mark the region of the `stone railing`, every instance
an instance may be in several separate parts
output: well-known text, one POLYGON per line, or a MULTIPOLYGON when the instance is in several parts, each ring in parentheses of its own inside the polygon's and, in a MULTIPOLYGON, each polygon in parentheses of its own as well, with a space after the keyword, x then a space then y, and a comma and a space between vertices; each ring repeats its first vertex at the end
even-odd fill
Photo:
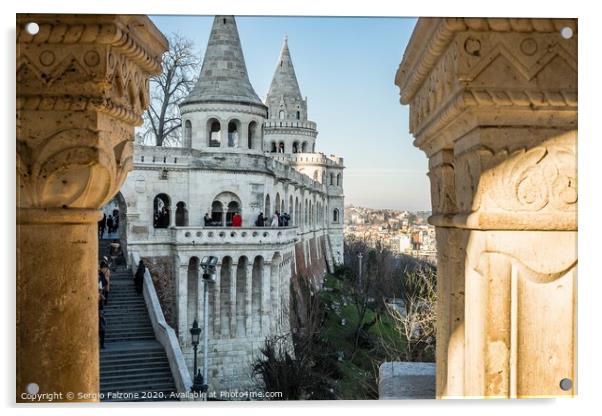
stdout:
POLYGON ((171 229, 173 241, 180 244, 185 243, 198 245, 207 244, 213 245, 228 244, 282 244, 294 242, 297 238, 297 227, 176 227, 171 229))
POLYGON ((328 166, 342 168, 343 162, 343 158, 338 157, 334 156, 329 157, 322 153, 303 153, 299 152, 299 153, 288 154, 284 153, 269 153, 269 156, 276 160, 283 162, 308 163, 319 164, 323 164, 328 166))
MULTIPOLYGON (((192 385, 191 378, 175 332, 167 323, 163 314, 155 288, 148 268, 145 269, 143 288, 143 294, 156 339, 162 345, 165 350, 169 363, 174 382, 178 393, 184 393, 189 392, 192 385)), ((132 251, 131 258, 132 271, 135 273, 137 265, 140 260, 139 254, 132 251)))
POLYGON ((287 120, 279 120, 275 121, 266 121, 264 124, 264 128, 268 129, 269 128, 303 128, 312 130, 316 130, 316 123, 311 121, 287 120))

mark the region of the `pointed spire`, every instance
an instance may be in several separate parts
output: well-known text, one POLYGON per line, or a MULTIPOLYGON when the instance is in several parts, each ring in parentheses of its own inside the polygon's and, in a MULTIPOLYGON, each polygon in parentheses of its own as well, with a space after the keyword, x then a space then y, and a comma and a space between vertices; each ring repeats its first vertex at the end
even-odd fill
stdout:
POLYGON ((288 36, 285 34, 278 62, 267 96, 267 102, 282 97, 289 102, 301 102, 303 101, 291 57, 288 45, 288 36))
POLYGON ((233 16, 216 16, 214 20, 204 57, 200 75, 195 86, 183 103, 222 101, 256 104, 263 105, 253 88, 249 80, 243 53, 235 20, 233 16))

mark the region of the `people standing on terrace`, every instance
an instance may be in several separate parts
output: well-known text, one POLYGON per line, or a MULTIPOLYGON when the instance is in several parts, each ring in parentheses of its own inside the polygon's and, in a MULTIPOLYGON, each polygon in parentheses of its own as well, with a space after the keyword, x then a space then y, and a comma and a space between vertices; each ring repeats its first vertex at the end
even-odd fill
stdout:
POLYGON ((239 213, 235 213, 232 218, 232 227, 241 227, 242 225, 242 218, 240 214, 239 213))

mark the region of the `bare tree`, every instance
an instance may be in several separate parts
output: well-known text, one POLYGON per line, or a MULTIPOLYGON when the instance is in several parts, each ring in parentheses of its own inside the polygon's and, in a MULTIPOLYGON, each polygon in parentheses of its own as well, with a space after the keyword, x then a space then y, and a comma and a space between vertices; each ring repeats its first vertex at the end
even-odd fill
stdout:
POLYGON ((140 141, 147 144, 153 143, 158 146, 174 146, 181 143, 181 119, 179 111, 179 104, 189 93, 194 86, 199 71, 200 59, 194 51, 194 45, 192 41, 173 32, 168 38, 170 47, 167 53, 163 56, 162 73, 150 79, 150 104, 143 117, 144 121, 138 136, 140 141))
POLYGON ((406 341, 404 354, 400 358, 404 361, 425 361, 427 352, 433 352, 435 346, 436 312, 436 273, 434 269, 424 267, 405 273, 402 296, 405 308, 401 310, 389 304, 389 311, 394 320, 396 329, 401 332, 406 341))

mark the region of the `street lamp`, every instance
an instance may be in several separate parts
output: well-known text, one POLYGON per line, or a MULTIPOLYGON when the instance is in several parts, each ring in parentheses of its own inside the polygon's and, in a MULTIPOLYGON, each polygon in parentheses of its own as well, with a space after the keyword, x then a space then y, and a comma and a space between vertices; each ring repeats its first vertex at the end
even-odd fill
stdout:
POLYGON ((194 375, 195 373, 193 384, 191 387, 191 391, 195 393, 203 392, 207 391, 207 386, 204 382, 204 379, 201 373, 200 369, 197 369, 197 350, 200 338, 200 335, 202 331, 198 324, 197 320, 195 318, 192 328, 190 329, 191 337, 191 342, 193 346, 194 354, 194 375))
MULTIPOLYGON (((202 258, 200 265, 203 271, 202 277, 204 284, 204 315, 203 313, 204 321, 203 325, 204 339, 204 353, 203 374, 201 379, 208 383, 208 318, 209 311, 208 302, 208 285, 216 281, 215 275, 218 258, 214 256, 206 256, 202 258)), ((204 391, 207 391, 207 384, 204 384, 204 391)), ((195 358, 196 360, 196 353, 195 358)))

